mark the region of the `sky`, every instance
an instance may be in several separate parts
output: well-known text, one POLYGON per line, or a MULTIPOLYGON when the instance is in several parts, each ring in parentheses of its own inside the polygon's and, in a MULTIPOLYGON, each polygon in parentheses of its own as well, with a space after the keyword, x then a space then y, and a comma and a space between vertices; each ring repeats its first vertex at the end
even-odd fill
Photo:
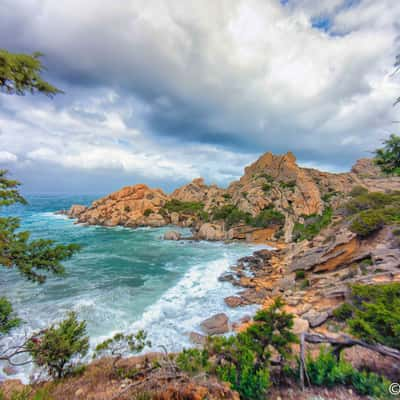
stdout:
POLYGON ((194 178, 203 176, 207 182, 224 186, 241 175, 244 167, 267 151, 279 154, 293 151, 300 165, 334 172, 347 171, 358 158, 369 156, 390 133, 396 132, 400 106, 392 107, 400 92, 400 74, 394 74, 394 58, 400 51, 400 0, 136 0, 0 0, 0 47, 13 52, 44 52, 43 62, 46 66, 45 78, 65 92, 52 99, 40 95, 12 96, 0 93, 0 167, 9 169, 12 175, 23 182, 22 190, 26 193, 107 193, 123 186, 143 182, 169 191, 194 178))

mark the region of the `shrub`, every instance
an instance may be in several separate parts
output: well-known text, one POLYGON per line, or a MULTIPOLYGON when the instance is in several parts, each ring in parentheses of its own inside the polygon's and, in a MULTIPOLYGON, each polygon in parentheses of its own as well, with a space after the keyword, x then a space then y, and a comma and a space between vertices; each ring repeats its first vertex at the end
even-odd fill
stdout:
POLYGON ((60 378, 71 372, 74 366, 74 361, 77 357, 86 355, 89 347, 89 340, 86 334, 86 321, 78 322, 75 312, 70 312, 67 318, 61 322, 58 326, 53 325, 33 336, 28 343, 27 348, 33 359, 37 365, 46 369, 50 376, 54 378, 60 378))
POLYGON ((206 350, 192 349, 184 349, 178 356, 176 360, 177 364, 180 369, 189 373, 197 373, 203 371, 207 371, 209 366, 208 356, 208 352, 206 350))
POLYGON ((250 224, 255 227, 266 228, 272 226, 280 226, 284 225, 285 221, 285 216, 278 211, 272 208, 267 208, 262 210, 258 215, 250 220, 250 224))
POLYGON ((282 181, 279 182, 279 186, 284 189, 291 189, 289 190, 294 191, 296 187, 296 181, 294 180, 286 182, 282 181))
POLYGON ((232 197, 230 194, 226 193, 221 196, 226 200, 230 200, 232 197))
POLYGON ((360 212, 352 218, 349 228, 352 232, 362 237, 366 237, 370 235, 380 229, 385 225, 385 217, 381 211, 372 209, 360 212))
POLYGON ((125 355, 133 353, 137 353, 143 350, 147 346, 151 346, 150 341, 147 341, 147 335, 145 331, 141 330, 134 334, 126 335, 122 333, 117 333, 112 337, 108 339, 97 345, 95 349, 94 358, 102 356, 109 356, 113 357, 113 365, 112 363, 113 372, 116 373, 117 371, 117 364, 120 359, 125 355))
POLYGON ((300 287, 301 290, 305 289, 310 286, 310 284, 309 280, 305 279, 301 282, 300 287))
POLYGON ((370 193, 368 192, 357 196, 348 201, 345 205, 345 210, 348 215, 353 215, 365 210, 374 209, 381 209, 390 204, 395 204, 400 202, 400 196, 398 192, 390 193, 391 194, 375 192, 370 193))
POLYGON ((297 270, 295 273, 296 280, 300 280, 305 278, 305 271, 303 270, 297 270))
POLYGON ((258 175, 257 178, 262 178, 266 180, 267 182, 271 183, 275 180, 274 179, 271 175, 264 173, 262 173, 258 175))
POLYGON ((390 347, 400 349, 400 283, 389 283, 391 284, 371 285, 354 285, 351 290, 351 299, 354 305, 354 311, 353 318, 348 321, 351 333, 360 338, 370 343, 380 343, 390 347))
POLYGON ((368 189, 362 186, 354 186, 350 192, 349 195, 352 197, 357 197, 361 195, 364 195, 368 193, 368 189))
POLYGON ((319 234, 322 229, 329 225, 332 219, 333 212, 331 208, 327 207, 320 216, 316 215, 311 215, 306 217, 304 224, 296 223, 293 230, 293 240, 297 241, 306 240, 304 239, 310 240, 319 234))
POLYGON ((292 348, 291 344, 297 342, 297 338, 291 331, 293 324, 293 316, 282 311, 283 303, 278 298, 271 307, 265 310, 259 310, 254 319, 255 323, 244 331, 236 335, 228 337, 221 336, 209 338, 204 350, 193 349, 184 351, 177 356, 177 364, 183 370, 193 373, 204 371, 214 374, 220 379, 231 383, 232 388, 238 391, 242 399, 257 400, 265 399, 266 392, 270 385, 270 378, 269 373, 271 348, 273 348, 281 355, 283 362, 291 355, 292 348))
POLYGON ((145 217, 147 217, 153 213, 153 210, 149 208, 148 208, 143 212, 145 213, 143 213, 145 217))
POLYGON ((272 189, 272 185, 268 183, 266 183, 262 185, 262 190, 266 193, 267 193, 272 189))
POLYGON ((307 373, 312 384, 322 386, 332 387, 339 384, 342 385, 352 386, 359 394, 373 396, 376 398, 388 398, 388 388, 390 384, 386 379, 370 372, 363 371, 359 371, 353 368, 351 364, 344 361, 343 359, 337 360, 333 354, 325 349, 321 349, 317 358, 315 359, 308 355, 306 362, 307 373))
POLYGON ((353 313, 353 306, 348 303, 344 303, 338 307, 333 311, 333 315, 338 321, 342 321, 343 322, 347 320, 352 317, 353 313))
POLYGON ((231 227, 242 222, 249 223, 251 219, 251 215, 249 213, 241 211, 240 209, 233 205, 229 204, 230 205, 225 205, 220 208, 214 209, 213 214, 213 220, 224 220, 227 228, 229 229, 231 227))
POLYGON ((176 199, 172 199, 164 204, 163 209, 171 213, 172 212, 184 213, 191 214, 195 214, 200 211, 203 211, 205 205, 201 202, 189 202, 181 201, 176 199))

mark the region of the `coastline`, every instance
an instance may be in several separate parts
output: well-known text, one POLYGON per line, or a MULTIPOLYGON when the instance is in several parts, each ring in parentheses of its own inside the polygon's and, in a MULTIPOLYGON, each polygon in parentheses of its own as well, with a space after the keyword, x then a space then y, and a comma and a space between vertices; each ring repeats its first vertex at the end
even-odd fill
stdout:
MULTIPOLYGON (((211 264, 207 272, 200 273, 204 270, 204 266, 200 265, 196 268, 196 276, 191 276, 188 270, 188 277, 182 276, 181 280, 185 279, 188 284, 192 279, 196 281, 196 277, 206 277, 213 273, 215 274, 215 281, 217 281, 218 277, 228 271, 230 266, 236 263, 237 260, 245 255, 250 255, 261 247, 264 248, 265 244, 255 243, 250 243, 242 241, 200 241, 196 240, 196 243, 192 243, 196 248, 198 243, 202 248, 221 253, 221 258, 223 253, 232 254, 229 258, 229 263, 227 258, 221 261, 222 264, 211 264), (222 249, 236 248, 236 243, 240 246, 242 250, 237 250, 242 254, 235 257, 233 255, 237 251, 226 251, 222 249), (217 271, 223 264, 223 268, 217 275, 217 271)), ((226 305, 223 301, 225 297, 236 294, 240 288, 229 283, 224 284, 225 290, 215 290, 215 294, 218 295, 218 301, 213 303, 218 303, 220 308, 215 311, 215 313, 222 312, 227 312, 226 305)), ((250 305, 250 307, 246 307, 243 309, 232 309, 232 315, 236 315, 237 317, 231 319, 232 325, 237 325, 244 316, 248 317, 250 314, 251 316, 256 312, 255 305, 250 305)), ((151 233, 160 240, 162 236, 161 234, 153 233, 160 231, 158 229, 146 228, 141 228, 135 229, 129 228, 127 231, 137 232, 137 234, 144 232, 147 232, 146 235, 151 233)), ((59 216, 45 212, 43 214, 47 220, 50 216, 55 219, 56 224, 65 224, 67 222, 67 218, 59 218, 59 216)), ((93 236, 94 232, 103 232, 104 230, 91 229, 87 230, 83 227, 79 227, 79 232, 83 232, 84 237, 93 236)), ((168 298, 169 304, 163 304, 163 314, 167 308, 170 313, 170 308, 171 304, 175 303, 180 296, 179 294, 174 298, 170 297, 168 298)), ((212 311, 207 312, 209 307, 208 308, 205 304, 202 313, 203 317, 199 321, 198 329, 202 320, 212 316, 213 315, 212 311)), ((176 248, 178 252, 185 245, 181 243, 176 245, 173 243, 167 243, 166 240, 167 249, 171 249, 176 248)), ((105 228, 110 234, 114 236, 114 232, 118 232, 121 234, 125 229, 116 228, 115 230, 108 227, 105 228)), ((141 327, 139 322, 138 324, 133 323, 128 329, 136 330, 141 327)), ((72 221, 68 224, 73 232, 78 232, 72 221)), ((207 287, 207 282, 199 283, 198 281, 195 291, 197 287, 207 287)), ((197 330, 197 328, 185 331, 185 333, 189 339, 190 332, 197 330)), ((185 340, 185 345, 182 347, 188 347, 195 344, 185 340)), ((193 288, 187 286, 185 290, 193 293, 193 288)), ((5 379, 12 379, 14 376, 4 376, 5 379)), ((85 308, 90 307, 90 304, 85 305, 82 303, 85 308)), ((50 291, 51 290, 51 286, 46 285, 50 291)), ((163 301, 166 299, 159 299, 158 301, 163 301)), ((27 382, 27 375, 24 381, 27 382)), ((85 314, 81 316, 85 319, 85 314)), ((164 227, 168 229, 173 227, 164 227)), ((194 299, 192 300, 195 302, 198 300, 194 299)), ((18 377, 23 378, 20 374, 18 377)), ((214 308, 210 307, 211 311, 214 308)))

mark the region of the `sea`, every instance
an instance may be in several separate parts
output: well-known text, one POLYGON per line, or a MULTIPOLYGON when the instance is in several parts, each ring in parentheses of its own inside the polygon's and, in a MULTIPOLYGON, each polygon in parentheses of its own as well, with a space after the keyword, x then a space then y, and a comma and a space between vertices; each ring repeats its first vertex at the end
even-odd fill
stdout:
MULTIPOLYGON (((200 322, 216 313, 225 312, 233 323, 245 315, 254 314, 256 306, 230 308, 225 305, 224 298, 242 290, 226 282, 220 282, 217 278, 240 258, 266 246, 259 246, 242 243, 230 243, 199 241, 163 241, 163 233, 172 229, 180 231, 183 235, 190 236, 190 230, 174 227, 132 229, 120 227, 83 226, 65 216, 55 214, 56 210, 67 209, 73 204, 87 205, 100 196, 42 195, 26 196, 28 206, 15 205, 0 210, 2 215, 18 216, 21 220, 21 230, 30 230, 32 239, 49 238, 61 243, 79 243, 83 248, 68 261, 64 262, 66 273, 63 277, 49 276, 43 285, 27 281, 15 270, 0 267, 0 296, 5 296, 11 300, 15 311, 24 322, 19 328, 13 330, 11 335, 0 339, 0 349, 18 343, 23 337, 64 318, 69 311, 75 311, 80 319, 85 320, 92 350, 96 344, 118 332, 132 333, 142 328, 146 331, 153 347, 145 350, 160 351, 161 344, 171 351, 177 351, 191 346, 188 335, 193 331, 201 333, 200 322)), ((26 382, 34 371, 30 365, 19 369, 16 376, 26 382)), ((0 379, 6 378, 0 366, 0 379)))

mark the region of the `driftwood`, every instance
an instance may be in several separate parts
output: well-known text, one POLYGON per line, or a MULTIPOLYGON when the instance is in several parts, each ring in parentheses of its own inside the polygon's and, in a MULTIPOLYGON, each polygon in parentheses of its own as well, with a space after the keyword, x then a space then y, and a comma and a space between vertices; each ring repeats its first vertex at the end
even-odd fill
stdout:
POLYGON ((325 343, 333 345, 333 353, 339 360, 340 352, 345 348, 357 345, 378 353, 384 356, 392 357, 396 360, 400 361, 400 351, 380 344, 370 344, 365 342, 345 335, 335 338, 330 337, 319 334, 309 333, 302 333, 300 339, 300 378, 302 390, 305 386, 304 379, 306 375, 309 383, 310 383, 307 375, 305 357, 305 342, 316 344, 320 344, 325 343))

